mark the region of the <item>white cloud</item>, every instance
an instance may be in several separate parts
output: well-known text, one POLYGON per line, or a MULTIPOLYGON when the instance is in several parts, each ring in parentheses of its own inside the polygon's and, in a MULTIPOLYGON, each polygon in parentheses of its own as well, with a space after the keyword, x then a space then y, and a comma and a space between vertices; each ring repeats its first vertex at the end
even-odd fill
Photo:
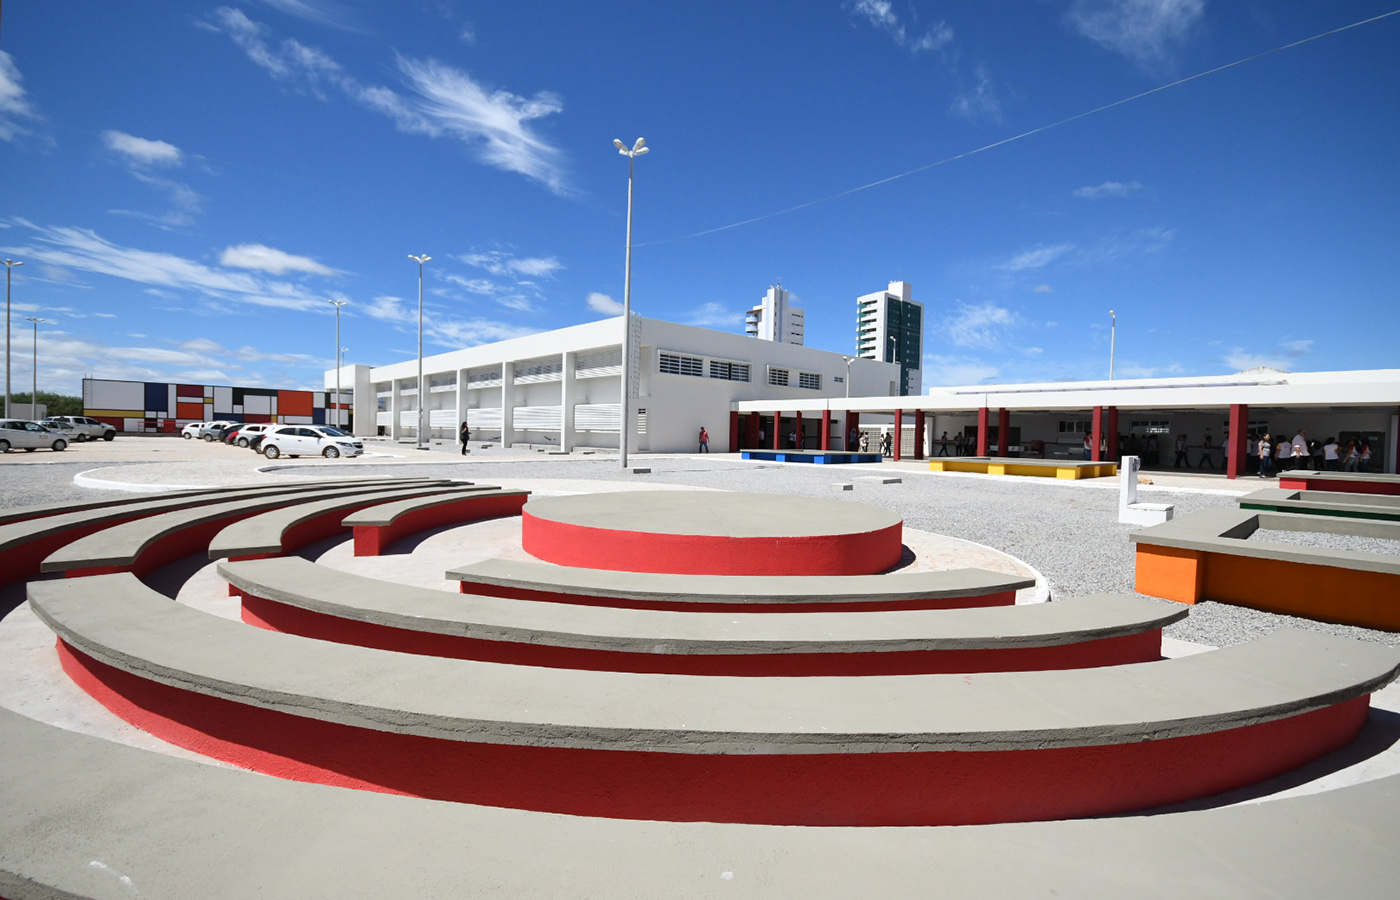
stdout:
POLYGON ((1073 191, 1073 196, 1088 199, 1096 199, 1108 197, 1125 197, 1139 190, 1143 187, 1138 181, 1125 182, 1108 181, 1096 186, 1087 186, 1079 188, 1073 191))
POLYGON ((180 166, 183 162, 183 154, 179 148, 165 141, 148 139, 113 130, 102 131, 102 138, 107 147, 117 153, 126 161, 132 164, 147 166, 180 166))
POLYGON ((951 112, 963 118, 972 120, 979 119, 1001 120, 1001 105, 991 78, 985 66, 979 65, 975 69, 976 84, 960 93, 955 98, 950 107, 951 112))
POLYGON ((953 30, 943 21, 916 38, 894 12, 891 0, 853 0, 848 8, 854 16, 872 26, 887 33, 897 46, 912 53, 940 49, 948 45, 954 38, 953 30))
POLYGON ((1072 27, 1084 36, 1127 57, 1145 69, 1152 70, 1160 68, 1171 61, 1172 48, 1185 40, 1204 15, 1205 0, 1076 0, 1067 17, 1072 27))
POLYGON ((603 293, 593 292, 586 297, 586 304, 590 310, 610 316, 622 315, 624 308, 622 303, 603 293))
POLYGON ((991 382, 998 376, 1000 369, 996 366, 975 358, 961 356, 929 355, 923 359, 923 381, 926 386, 949 386, 978 384, 991 382))
MULTIPOLYGON (((691 311, 685 320, 687 324, 702 327, 733 329, 744 320, 742 315, 724 307, 720 303, 708 302, 691 311)), ((792 305, 796 305, 796 300, 794 296, 792 305)))
POLYGON ((943 322, 942 328, 948 340, 955 346, 991 349, 1000 346, 1003 333, 1020 324, 1020 318, 1009 310, 988 302, 978 305, 960 304, 954 315, 943 322))
POLYGON ((1053 293, 1053 288, 1047 284, 1039 284, 1032 289, 1034 293, 1053 293))
POLYGON ((554 273, 563 268, 562 263, 554 257, 538 258, 517 258, 504 251, 491 250, 489 251, 476 251, 456 257, 462 261, 477 268, 481 268, 497 276, 522 275, 529 277, 553 277, 554 273))
POLYGON ((22 83, 23 79, 11 56, 4 51, 0 51, 0 140, 11 141, 30 132, 20 122, 24 120, 34 120, 39 117, 27 99, 22 83))
POLYGON ((1041 268, 1053 262, 1075 247, 1070 242, 1056 245, 1039 247, 1023 252, 1004 264, 1003 268, 1012 271, 1020 271, 1028 269, 1041 268))
POLYGON ((295 255, 260 244, 243 244, 226 248, 221 255, 220 264, 227 267, 261 270, 274 275, 282 275, 290 271, 321 275, 332 275, 336 272, 308 257, 295 255))
POLYGON ((358 30, 349 23, 346 12, 339 4, 322 0, 260 0, 264 5, 312 23, 350 31, 358 30))
POLYGON ((499 286, 494 282, 488 279, 469 279, 459 275, 450 273, 440 276, 443 280, 461 287, 470 293, 485 296, 491 296, 498 292, 499 286))
POLYGON ((416 322, 416 313, 408 308, 400 298, 389 296, 380 296, 361 306, 362 311, 373 318, 384 321, 397 322, 416 322))
POLYGON ((1236 371, 1242 371, 1262 366, 1289 371, 1295 366, 1298 360, 1310 353, 1314 340, 1295 340, 1283 342, 1278 346, 1262 352, 1250 351, 1240 347, 1234 347, 1223 356, 1223 364, 1236 371))

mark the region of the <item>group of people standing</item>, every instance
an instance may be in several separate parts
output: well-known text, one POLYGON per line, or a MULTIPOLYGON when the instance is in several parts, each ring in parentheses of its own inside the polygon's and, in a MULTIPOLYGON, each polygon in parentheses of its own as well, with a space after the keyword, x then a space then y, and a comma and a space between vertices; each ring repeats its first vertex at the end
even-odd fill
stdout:
POLYGON ((1267 432, 1257 437, 1251 435, 1248 470, 1257 472, 1260 477, 1267 477, 1276 466, 1279 471, 1309 469, 1321 471, 1371 472, 1372 451, 1368 442, 1361 440, 1349 440, 1343 444, 1330 435, 1322 443, 1308 441, 1305 430, 1300 429, 1292 439, 1275 441, 1267 432))

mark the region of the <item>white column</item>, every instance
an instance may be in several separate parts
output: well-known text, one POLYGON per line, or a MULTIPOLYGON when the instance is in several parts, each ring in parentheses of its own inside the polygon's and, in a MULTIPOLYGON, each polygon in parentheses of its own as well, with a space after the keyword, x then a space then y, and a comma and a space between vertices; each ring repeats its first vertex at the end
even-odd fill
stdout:
POLYGON ((399 440, 401 435, 400 418, 400 411, 402 404, 399 379, 391 379, 391 394, 390 401, 391 421, 390 438, 395 441, 399 440))
POLYGON ((576 400, 575 368, 576 352, 566 351, 562 357, 562 372, 560 393, 561 415, 560 450, 569 451, 573 449, 575 440, 574 429, 574 408, 576 400))
POLYGON ((513 361, 503 361, 502 366, 502 397, 501 406, 502 412, 501 443, 502 449, 507 449, 513 441, 513 415, 514 393, 513 389, 514 373, 514 366, 513 361))

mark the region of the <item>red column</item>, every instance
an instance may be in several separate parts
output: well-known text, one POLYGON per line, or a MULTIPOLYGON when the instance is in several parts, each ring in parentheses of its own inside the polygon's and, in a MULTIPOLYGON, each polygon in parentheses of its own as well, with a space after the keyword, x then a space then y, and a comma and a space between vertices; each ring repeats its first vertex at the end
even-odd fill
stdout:
POLYGON ((894 411, 894 423, 892 443, 892 459, 900 462, 901 454, 903 412, 900 408, 894 411))
POLYGON ((731 410, 730 415, 730 426, 729 431, 730 439, 729 443, 730 447, 729 452, 733 453, 739 452, 741 443, 740 432, 740 414, 736 410, 731 410))
POLYGON ((1005 457, 1009 456, 1010 436, 1010 411, 1006 408, 1000 408, 998 419, 998 435, 999 456, 1005 457))
POLYGON ((978 409, 977 440, 977 456, 986 458, 989 454, 989 441, 988 437, 989 423, 989 410, 986 406, 978 409))
POLYGON ((1232 404, 1229 409, 1229 432, 1228 436, 1229 446, 1226 463, 1228 479, 1234 479, 1246 473, 1247 453, 1248 406, 1244 404, 1232 404))
POLYGON ((1115 461, 1119 460, 1118 435, 1118 410, 1115 406, 1108 408, 1107 435, 1107 461, 1115 461))
POLYGON ((858 451, 859 447, 859 413, 855 412, 847 412, 846 417, 845 429, 846 433, 844 437, 848 438, 852 429, 855 429, 857 433, 856 443, 846 448, 849 451, 858 451))
POLYGON ((823 409, 822 414, 820 448, 823 452, 830 450, 830 439, 831 413, 829 409, 823 409))
POLYGON ((795 438, 795 445, 793 449, 799 450, 804 449, 803 444, 802 414, 800 410, 795 413, 793 431, 795 438))
POLYGON ((755 412, 751 412, 748 416, 745 445, 750 448, 760 448, 759 434, 761 427, 761 413, 755 412))
POLYGON ((1103 408, 1099 406, 1094 406, 1092 413, 1091 451, 1090 460, 1096 462, 1101 461, 1100 446, 1103 435, 1103 408))
POLYGON ((918 460, 924 459, 925 423, 925 414, 923 410, 916 410, 915 419, 914 458, 918 460))

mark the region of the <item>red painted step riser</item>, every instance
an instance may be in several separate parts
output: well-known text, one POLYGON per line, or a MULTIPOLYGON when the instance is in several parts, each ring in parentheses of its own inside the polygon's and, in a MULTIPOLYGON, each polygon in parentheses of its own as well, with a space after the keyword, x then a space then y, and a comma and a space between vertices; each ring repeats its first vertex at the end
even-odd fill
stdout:
POLYGON ((459 585, 459 593, 532 601, 615 608, 689 612, 766 613, 846 612, 978 608, 1015 605, 1015 592, 1010 591, 971 597, 920 598, 907 600, 804 603, 798 602, 774 603, 751 602, 737 603, 719 603, 664 601, 649 601, 525 589, 461 581, 459 585))
POLYGON ((660 654, 559 647, 523 642, 489 640, 403 629, 332 616, 243 593, 242 621, 262 628, 332 642, 429 656, 532 666, 603 671, 761 677, 903 675, 1088 668, 1153 661, 1160 658, 1160 631, 1056 646, 993 650, 945 650, 835 653, 700 654, 660 654))
POLYGON ((635 532, 576 525, 534 516, 526 510, 522 519, 522 548, 537 558, 557 565, 624 571, 687 574, 746 575, 861 575, 885 572, 900 563, 902 552, 902 523, 865 533, 792 537, 736 537, 635 532))
POLYGON ((59 641, 61 664, 75 682, 115 714, 158 737, 209 756, 284 778, 469 803, 589 816, 684 821, 715 821, 762 824, 870 826, 976 824, 1068 818, 1125 812, 1216 794, 1289 771, 1351 741, 1366 721, 1369 701, 1365 696, 1286 719, 1209 734, 1098 747, 971 752, 720 755, 562 748, 470 743, 377 731, 301 717, 198 694, 137 677, 86 657, 59 641))
POLYGON ((528 497, 524 496, 467 497, 459 501, 408 513, 389 526, 357 526, 353 528, 354 556, 379 556, 384 554, 392 544, 409 535, 449 525, 463 524, 487 519, 519 515, 528 497))

